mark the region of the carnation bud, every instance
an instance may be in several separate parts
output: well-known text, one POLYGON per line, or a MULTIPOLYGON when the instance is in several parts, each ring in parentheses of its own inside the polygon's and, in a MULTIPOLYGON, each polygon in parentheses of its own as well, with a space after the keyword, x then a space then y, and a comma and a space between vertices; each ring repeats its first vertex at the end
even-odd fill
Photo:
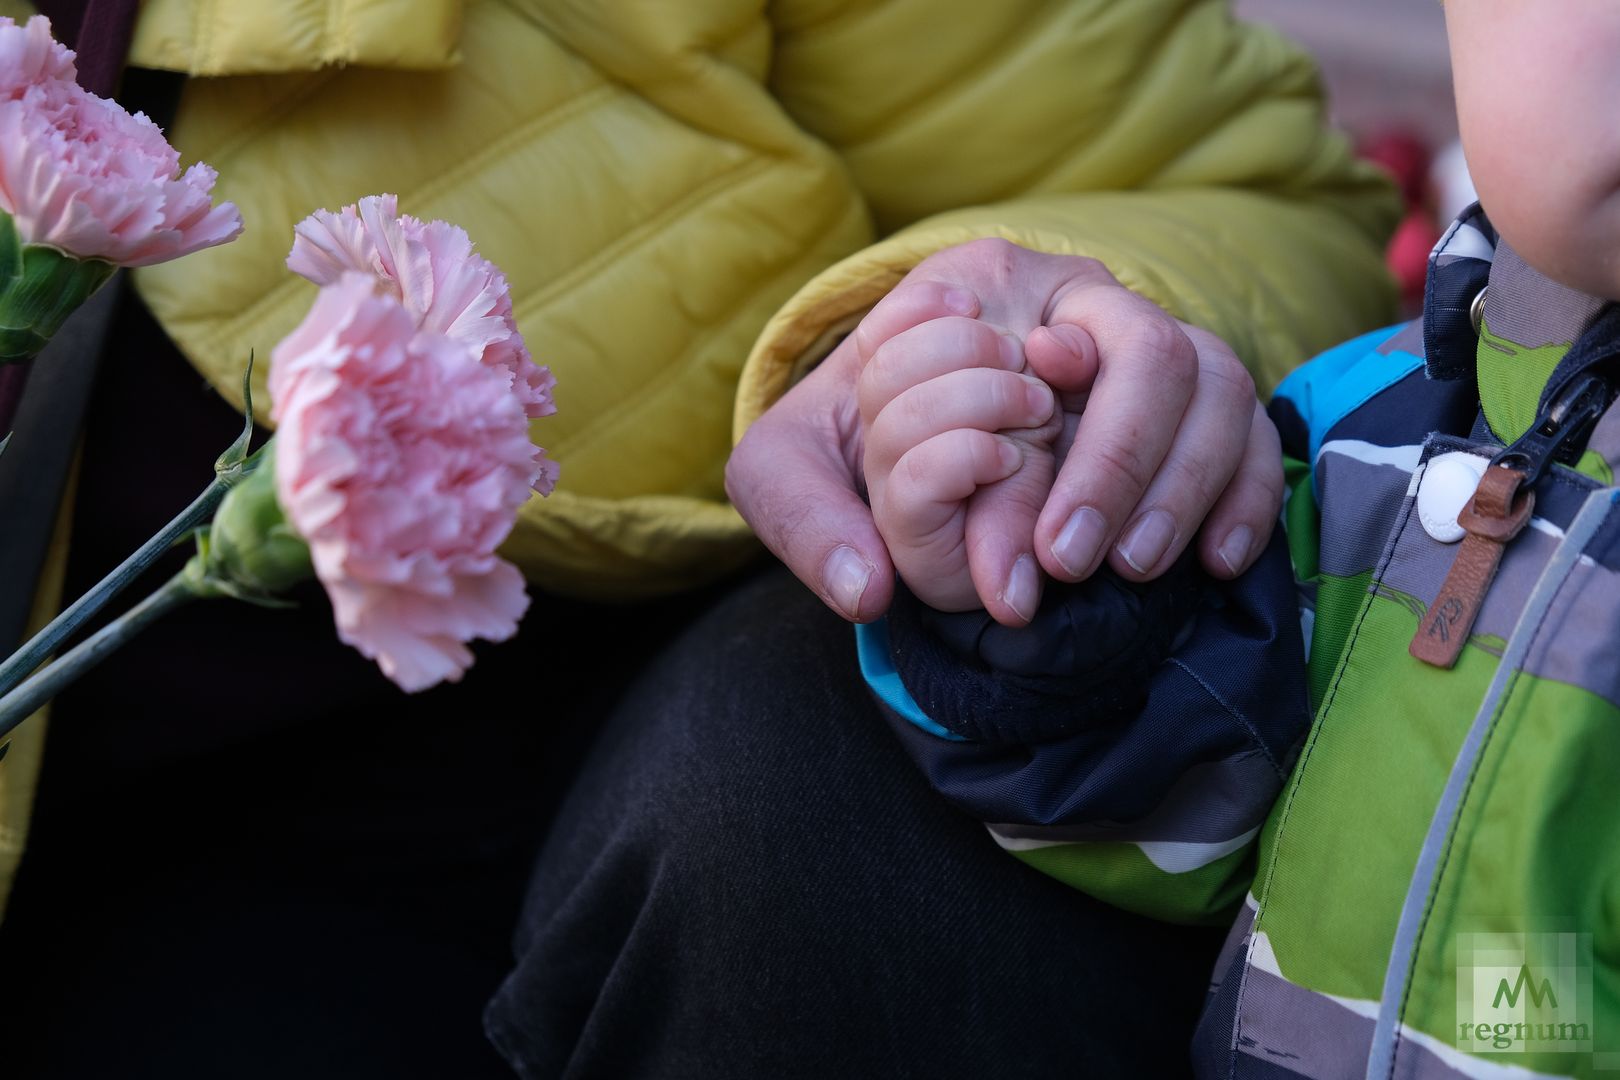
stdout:
POLYGON ((80 259, 47 245, 22 243, 12 216, 0 210, 0 364, 27 360, 41 351, 69 315, 109 279, 117 267, 102 259, 80 259))
POLYGON ((274 474, 274 439, 262 451, 258 466, 226 494, 215 514, 201 558, 200 570, 206 585, 242 599, 268 600, 315 576, 308 546, 287 520, 276 497, 274 474))

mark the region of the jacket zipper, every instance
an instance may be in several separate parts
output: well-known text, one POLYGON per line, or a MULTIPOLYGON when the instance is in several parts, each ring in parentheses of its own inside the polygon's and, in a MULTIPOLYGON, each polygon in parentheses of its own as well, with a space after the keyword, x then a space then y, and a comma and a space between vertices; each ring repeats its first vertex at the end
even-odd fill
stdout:
POLYGON ((1410 655, 1423 662, 1448 669, 1455 665, 1498 569, 1507 545, 1519 535, 1534 513, 1534 486, 1554 462, 1570 463, 1577 456, 1591 430, 1606 409, 1612 394, 1606 379, 1588 371, 1576 377, 1547 403, 1527 432, 1493 457, 1473 496, 1457 518, 1466 533, 1445 580, 1409 644, 1410 655))

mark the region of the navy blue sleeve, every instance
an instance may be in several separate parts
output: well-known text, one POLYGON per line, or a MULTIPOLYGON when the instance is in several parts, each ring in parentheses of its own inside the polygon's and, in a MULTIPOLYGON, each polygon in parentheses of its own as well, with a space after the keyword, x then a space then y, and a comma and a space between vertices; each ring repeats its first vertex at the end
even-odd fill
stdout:
POLYGON ((989 825, 997 840, 1023 858, 1106 899, 1168 917, 1199 917, 1231 908, 1233 878, 1279 792, 1310 721, 1293 576, 1285 541, 1279 532, 1253 569, 1236 582, 1217 582, 1188 563, 1162 581, 1139 587, 1108 575, 1073 587, 1051 583, 1039 617, 1025 630, 1008 630, 978 616, 942 616, 907 600, 883 623, 859 629, 863 671, 907 751, 946 799, 989 825), (1165 901, 1161 878, 1182 877, 1192 898, 1182 909, 1165 901))

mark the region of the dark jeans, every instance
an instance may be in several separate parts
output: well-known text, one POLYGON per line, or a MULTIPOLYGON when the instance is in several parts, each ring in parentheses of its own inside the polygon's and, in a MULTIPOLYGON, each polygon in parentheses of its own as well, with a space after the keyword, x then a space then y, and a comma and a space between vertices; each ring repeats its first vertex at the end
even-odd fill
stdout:
POLYGON ((516 939, 517 965, 485 1012, 489 1036, 524 1077, 1169 1077, 1187 1073, 1187 1045, 1222 931, 1164 926, 1106 907, 1027 868, 997 849, 984 829, 938 800, 904 756, 859 683, 851 631, 785 573, 777 570, 738 589, 684 633, 637 682, 600 738, 542 850, 516 939))

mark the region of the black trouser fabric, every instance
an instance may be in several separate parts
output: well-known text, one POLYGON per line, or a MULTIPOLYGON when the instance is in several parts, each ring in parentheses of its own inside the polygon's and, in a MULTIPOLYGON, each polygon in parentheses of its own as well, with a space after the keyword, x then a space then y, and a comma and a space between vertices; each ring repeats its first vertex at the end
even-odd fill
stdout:
POLYGON ((779 570, 738 589, 683 634, 637 682, 599 739, 541 853, 515 942, 518 962, 485 1013, 490 1038, 527 1078, 1172 1077, 1187 1073, 1187 1045, 1222 931, 1168 927, 1106 907, 1025 867, 996 848, 984 828, 940 802, 902 753, 859 681, 851 630, 779 570))

